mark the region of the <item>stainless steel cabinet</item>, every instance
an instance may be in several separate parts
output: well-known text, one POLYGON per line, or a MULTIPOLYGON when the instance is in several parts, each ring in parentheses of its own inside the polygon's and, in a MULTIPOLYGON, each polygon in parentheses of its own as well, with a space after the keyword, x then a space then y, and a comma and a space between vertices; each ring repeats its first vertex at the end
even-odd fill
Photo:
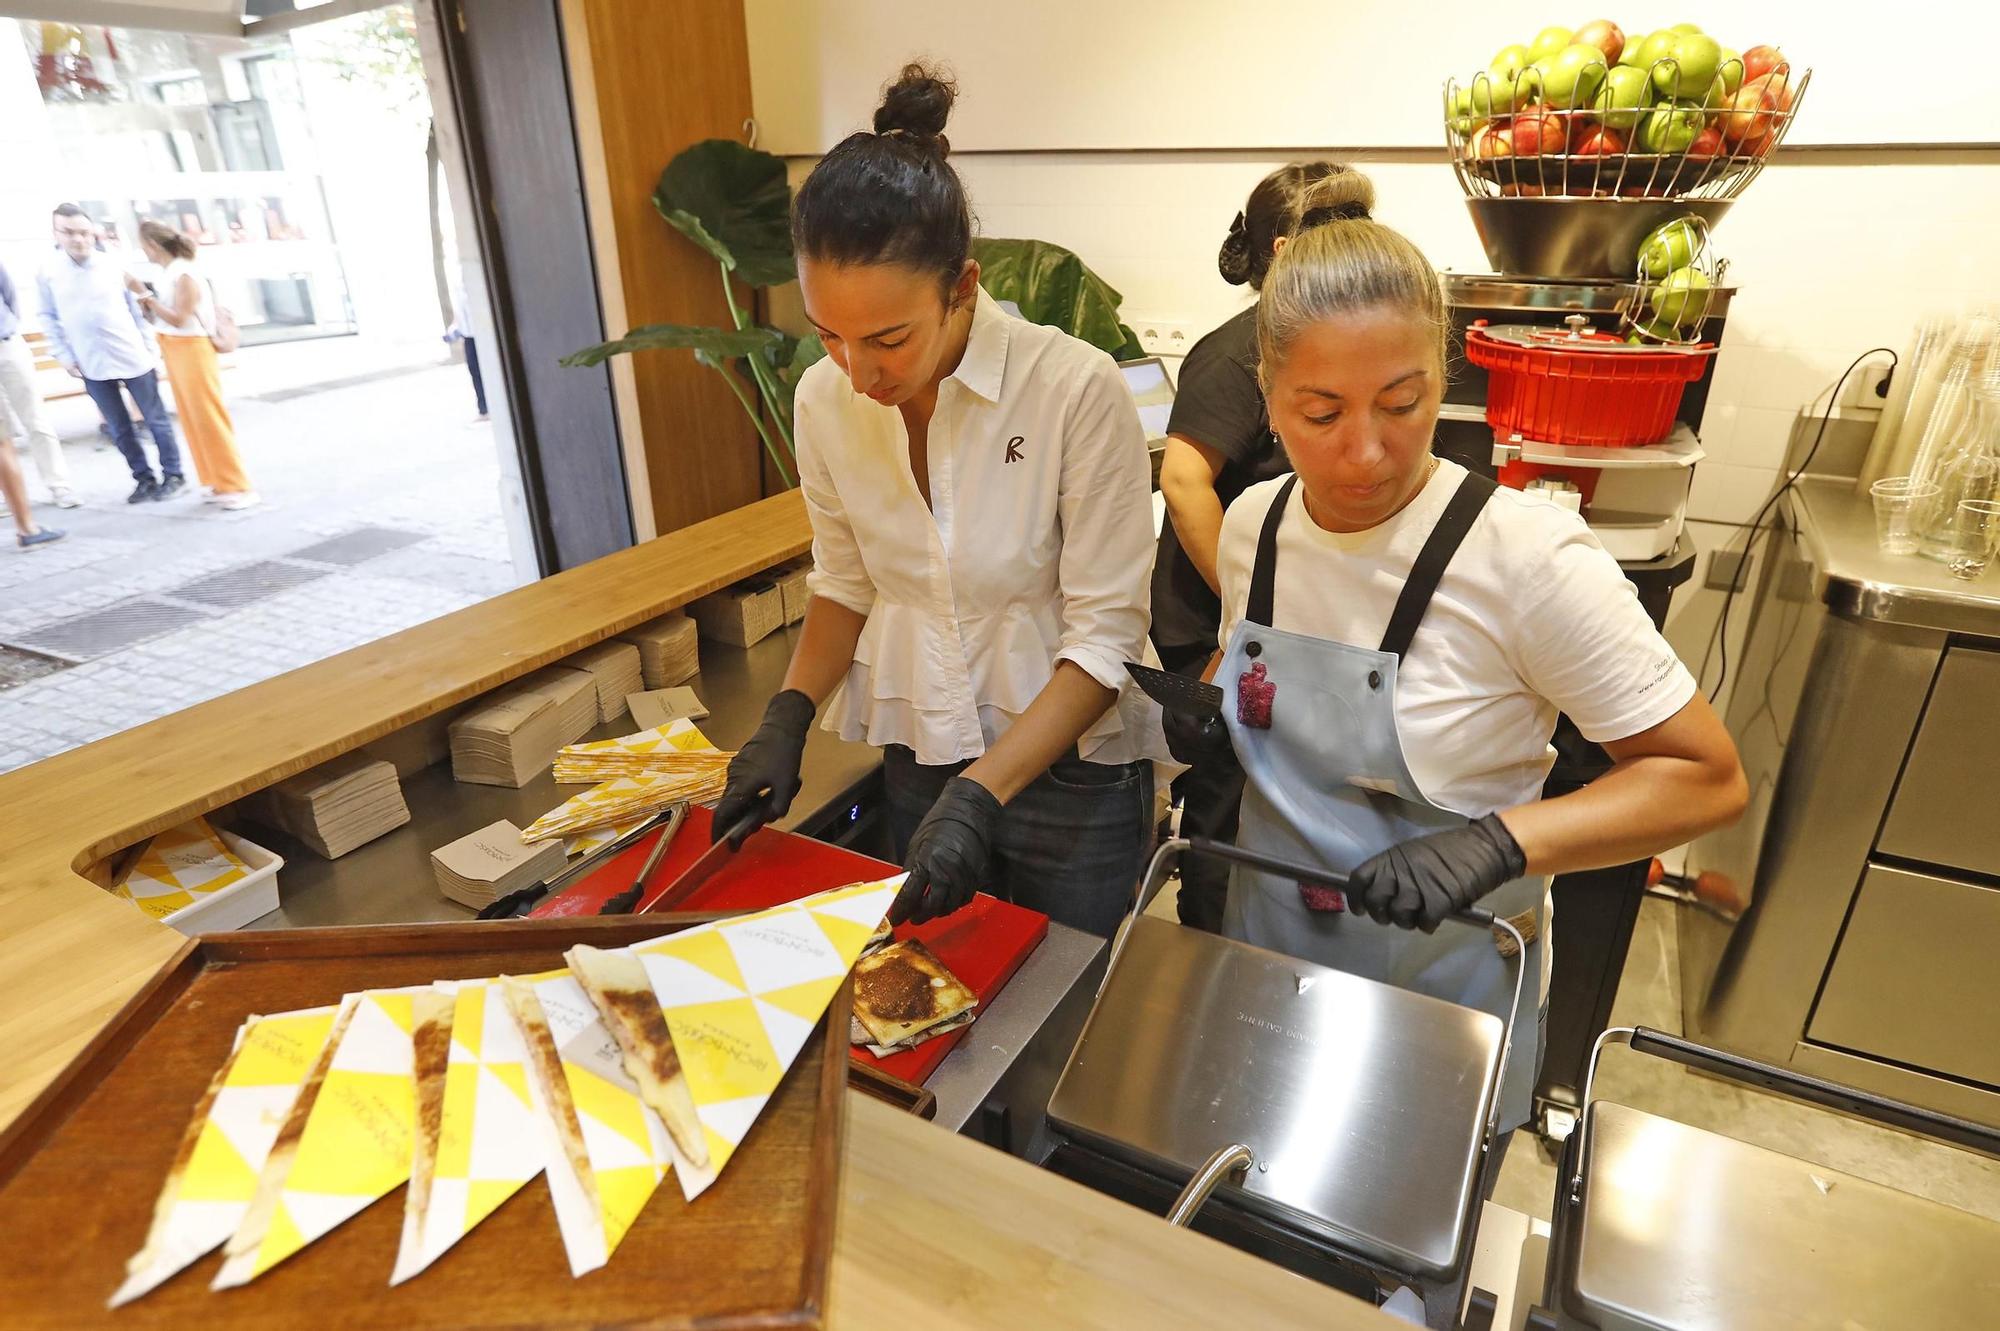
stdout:
POLYGON ((1879 554, 1868 507, 1847 479, 1806 478, 1795 491, 1751 607, 1751 626, 1728 716, 1752 789, 1751 806, 1737 826, 1703 837, 1690 851, 1690 869, 1708 876, 1710 908, 1684 907, 1678 922, 1684 1031, 1703 1042, 1982 1122, 2000 1123, 2000 582, 1955 583, 1940 565, 1879 554))

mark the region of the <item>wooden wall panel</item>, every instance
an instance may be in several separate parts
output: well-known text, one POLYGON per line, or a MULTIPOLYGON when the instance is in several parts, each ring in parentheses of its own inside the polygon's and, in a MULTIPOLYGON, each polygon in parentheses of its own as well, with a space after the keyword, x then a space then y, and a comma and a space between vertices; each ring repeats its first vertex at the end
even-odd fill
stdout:
MULTIPOLYGON (((740 138, 751 110, 747 44, 741 0, 567 0, 565 15, 581 14, 583 32, 569 31, 573 66, 587 55, 587 79, 577 79, 578 121, 580 135, 595 125, 597 142, 585 147, 601 169, 602 208, 612 234, 597 237, 601 277, 615 286, 606 303, 615 331, 655 322, 729 324, 716 264, 667 225, 650 202, 659 173, 676 152, 704 138, 740 138), (616 324, 618 296, 623 297, 623 326, 616 324)), ((633 358, 631 377, 654 527, 662 534, 752 502, 764 494, 759 440, 736 399, 717 375, 683 352, 651 352, 633 358)))

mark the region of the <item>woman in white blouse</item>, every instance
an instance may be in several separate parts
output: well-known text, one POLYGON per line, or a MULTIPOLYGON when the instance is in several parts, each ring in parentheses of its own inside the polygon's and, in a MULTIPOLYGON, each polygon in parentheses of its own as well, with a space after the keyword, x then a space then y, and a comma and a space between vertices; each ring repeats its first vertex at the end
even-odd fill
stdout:
POLYGON ((798 191, 793 224, 804 307, 830 353, 801 380, 796 401, 798 463, 814 534, 813 596, 784 688, 732 765, 715 823, 719 837, 782 815, 795 795, 805 735, 819 704, 833 694, 827 727, 883 747, 891 822, 910 877, 891 917, 923 920, 961 908, 982 888, 1098 934, 1110 933, 1142 868, 1151 833, 1152 758, 1166 756, 1155 710, 1127 687, 1123 665, 1144 653, 1153 544, 1144 435, 1114 362, 1065 333, 1008 316, 979 288, 967 202, 942 135, 954 89, 914 65, 887 92, 872 133, 855 133, 826 156, 798 191))

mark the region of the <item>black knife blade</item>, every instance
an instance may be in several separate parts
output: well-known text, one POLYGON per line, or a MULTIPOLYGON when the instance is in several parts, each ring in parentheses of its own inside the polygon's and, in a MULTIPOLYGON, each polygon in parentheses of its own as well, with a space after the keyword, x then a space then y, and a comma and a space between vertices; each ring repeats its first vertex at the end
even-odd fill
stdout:
POLYGON ((1199 718, 1221 715, 1224 693, 1221 687, 1198 679, 1128 661, 1124 667, 1142 691, 1165 710, 1199 718))

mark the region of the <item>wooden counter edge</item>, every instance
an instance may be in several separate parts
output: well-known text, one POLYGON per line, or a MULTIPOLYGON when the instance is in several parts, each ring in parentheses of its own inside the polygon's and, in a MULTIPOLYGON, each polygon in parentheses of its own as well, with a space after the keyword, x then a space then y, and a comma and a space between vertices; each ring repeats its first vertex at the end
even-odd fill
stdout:
POLYGON ((525 586, 404 631, 0 776, 8 844, 0 862, 0 1125, 11 1120, 181 945, 181 935, 114 898, 82 875, 95 861, 116 850, 401 728, 807 550, 811 533, 800 494, 790 491, 525 586))

